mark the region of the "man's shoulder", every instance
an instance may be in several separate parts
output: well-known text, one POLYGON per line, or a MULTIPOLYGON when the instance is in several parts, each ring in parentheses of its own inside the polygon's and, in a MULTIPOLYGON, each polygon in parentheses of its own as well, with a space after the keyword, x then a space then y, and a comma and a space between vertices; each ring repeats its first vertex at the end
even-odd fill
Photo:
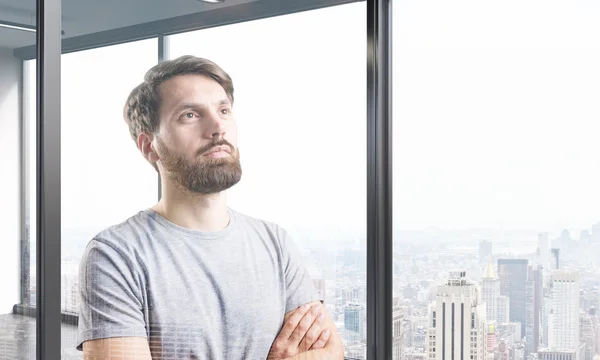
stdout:
POLYGON ((119 223, 117 223, 105 228, 99 232, 89 241, 88 246, 92 245, 101 246, 108 246, 120 252, 129 250, 136 247, 143 237, 143 234, 150 231, 149 227, 155 226, 148 220, 150 216, 148 211, 140 211, 119 223))
POLYGON ((280 229, 281 227, 280 225, 274 222, 240 212, 236 210, 229 208, 234 215, 237 221, 243 225, 241 226, 262 226, 275 229, 280 229))
POLYGON ((278 242, 282 240, 287 235, 285 228, 278 223, 253 216, 239 212, 230 208, 234 215, 239 228, 242 232, 254 231, 263 236, 267 236, 278 242))

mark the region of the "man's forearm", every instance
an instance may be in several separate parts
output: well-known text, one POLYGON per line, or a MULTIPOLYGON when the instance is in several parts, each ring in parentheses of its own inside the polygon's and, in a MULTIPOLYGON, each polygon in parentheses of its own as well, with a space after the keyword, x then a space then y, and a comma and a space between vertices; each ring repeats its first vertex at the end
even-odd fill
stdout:
POLYGON ((343 352, 339 352, 333 353, 330 349, 322 348, 324 349, 311 350, 297 354, 291 357, 285 358, 284 360, 344 360, 343 352))

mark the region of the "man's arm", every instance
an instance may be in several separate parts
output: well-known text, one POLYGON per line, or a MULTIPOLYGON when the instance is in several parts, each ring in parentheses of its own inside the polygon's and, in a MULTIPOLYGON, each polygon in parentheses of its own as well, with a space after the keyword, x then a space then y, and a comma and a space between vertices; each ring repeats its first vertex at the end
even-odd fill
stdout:
MULTIPOLYGON (((279 227, 279 237, 282 248, 285 274, 287 299, 286 300, 286 309, 289 311, 303 304, 320 304, 320 301, 314 300, 325 300, 318 295, 313 281, 309 275, 303 259, 297 247, 286 230, 279 227)), ((290 357, 283 359, 292 360, 326 359, 331 360, 343 359, 343 349, 341 339, 330 315, 323 306, 325 317, 322 326, 322 330, 321 334, 327 330, 330 334, 324 348, 320 349, 312 349, 308 348, 308 351, 297 353, 290 357)), ((301 346, 300 351, 304 348, 301 346)))
POLYGON ((84 360, 123 360, 127 359, 146 360, 152 360, 147 339, 142 337, 120 337, 118 338, 111 338, 92 340, 87 341, 83 343, 83 350, 84 360))
MULTIPOLYGON (((329 339, 325 345, 325 347, 320 349, 310 350, 300 353, 291 357, 285 358, 284 360, 344 360, 344 353, 341 338, 333 321, 330 315, 326 309, 322 306, 322 310, 325 315, 324 323, 322 327, 323 331, 329 330, 329 339)), ((317 301, 308 304, 312 306, 321 302, 317 301)))
POLYGON ((142 309, 141 291, 134 268, 123 251, 118 251, 114 244, 105 240, 93 239, 87 247, 81 260, 79 278, 80 282, 79 291, 79 328, 77 346, 78 350, 88 349, 86 359, 130 359, 117 354, 132 354, 140 356, 148 352, 147 335, 146 326, 142 309), (106 354, 111 355, 101 357, 106 354))
POLYGON ((323 331, 325 314, 322 310, 319 301, 305 304, 285 314, 282 328, 270 348, 267 360, 283 360, 299 353, 314 349, 319 349, 324 348, 330 337, 329 331, 323 331))

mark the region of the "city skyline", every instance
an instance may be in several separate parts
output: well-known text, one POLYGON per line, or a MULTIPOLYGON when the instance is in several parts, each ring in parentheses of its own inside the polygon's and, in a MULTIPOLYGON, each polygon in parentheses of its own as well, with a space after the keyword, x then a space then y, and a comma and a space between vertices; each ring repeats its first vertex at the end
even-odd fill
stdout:
MULTIPOLYGON (((581 301, 581 311, 592 311, 594 307, 600 308, 600 262, 596 258, 595 267, 584 266, 579 262, 581 254, 600 247, 600 243, 595 239, 584 244, 565 242, 560 237, 555 239, 541 232, 536 238, 538 242, 535 250, 523 255, 522 259, 529 269, 524 287, 530 294, 520 300, 526 302, 525 324, 516 323, 496 314, 496 320, 487 317, 484 287, 499 288, 492 290, 492 297, 500 293, 500 278, 496 264, 510 262, 516 258, 501 259, 505 254, 498 252, 492 241, 484 246, 483 253, 487 253, 487 261, 482 262, 480 251, 453 254, 440 251, 437 247, 427 252, 423 249, 395 249, 394 300, 395 346, 402 348, 394 350, 400 360, 427 360, 418 354, 426 353, 427 323, 430 319, 432 301, 439 295, 433 289, 441 284, 453 268, 467 268, 462 277, 480 289, 479 307, 486 313, 477 336, 478 340, 486 344, 486 351, 494 357, 482 355, 481 359, 535 360, 528 355, 540 350, 540 357, 548 357, 556 352, 544 329, 551 334, 556 320, 546 314, 557 300, 556 295, 546 293, 548 271, 544 271, 543 304, 534 306, 536 299, 540 299, 540 290, 535 286, 536 266, 544 269, 552 267, 553 256, 542 257, 539 248, 548 239, 548 252, 556 245, 561 248, 559 268, 581 272, 582 290, 586 289, 581 301), (538 336, 538 345, 534 345, 532 336, 538 336), (486 286, 487 279, 493 279, 486 286)), ((330 311, 344 341, 348 355, 364 360, 366 337, 366 278, 363 251, 337 247, 334 251, 320 248, 304 249, 307 265, 319 291, 325 295, 326 305, 330 311)), ((596 324, 596 316, 584 323, 589 325, 582 339, 587 340, 581 345, 588 355, 600 351, 600 347, 596 344, 600 338, 600 323, 596 324)), ((75 305, 73 295, 76 288, 76 277, 63 273, 62 305, 64 309, 75 305)), ((509 296, 498 296, 499 302, 495 310, 510 313, 509 296)), ((593 360, 593 358, 574 357, 573 360, 593 360)), ((576 312, 579 317, 579 305, 576 312)))

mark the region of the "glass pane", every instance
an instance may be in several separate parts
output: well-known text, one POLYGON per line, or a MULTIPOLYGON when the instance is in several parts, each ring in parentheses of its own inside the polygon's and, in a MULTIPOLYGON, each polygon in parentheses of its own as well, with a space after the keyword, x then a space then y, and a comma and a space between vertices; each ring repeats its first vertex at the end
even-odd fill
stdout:
POLYGON ((120 223, 141 209, 151 206, 158 197, 158 182, 155 170, 142 159, 123 119, 123 106, 129 93, 142 79, 145 71, 157 63, 157 39, 151 39, 66 54, 62 56, 61 178, 62 198, 61 307, 64 319, 62 338, 63 359, 80 358, 82 354, 76 349, 77 335, 77 318, 79 314, 79 265, 85 249, 92 238, 109 226, 120 223))
MULTIPOLYGON (((82 358, 81 343, 98 357, 152 358, 263 359, 277 350, 272 344, 291 337, 282 330, 287 314, 301 314, 300 305, 324 300, 325 323, 306 317, 318 337, 325 326, 333 330, 326 348, 346 349, 347 355, 364 359, 365 325, 365 75, 365 4, 337 7, 170 36, 163 44, 156 34, 207 24, 229 24, 263 16, 298 11, 304 5, 283 3, 272 10, 264 2, 239 0, 216 3, 205 1, 155 3, 125 2, 118 8, 107 2, 63 3, 64 47, 72 51, 62 57, 62 249, 63 359, 82 358), (218 83, 219 76, 173 75, 173 68, 189 73, 192 69, 175 62, 147 73, 160 57, 166 57, 170 45, 172 57, 195 55, 213 60, 232 75, 236 88, 235 113, 239 112, 239 144, 230 118, 233 96, 227 97, 227 83, 218 83), (131 39, 153 39, 110 46, 101 45, 131 39), (238 143, 244 172, 239 186, 238 143), (240 54, 261 53, 265 55, 241 61, 240 54), (332 90, 320 84, 320 78, 337 85, 332 90), (157 204, 159 171, 162 197, 157 204), (315 134, 324 141, 310 145, 315 134), (247 39, 257 40, 252 49, 247 39), (315 25, 307 32, 306 23, 315 25)), ((310 350, 304 343, 293 345, 296 353, 310 350)), ((303 326, 293 326, 299 335, 303 326)))
POLYGON ((194 55, 214 61, 232 77, 235 87, 234 115, 238 126, 240 154, 244 173, 241 182, 228 192, 231 207, 245 214, 277 223, 288 231, 301 253, 310 276, 325 300, 325 304, 341 336, 347 357, 364 359, 366 338, 366 133, 366 80, 365 76, 366 8, 364 3, 356 3, 176 35, 170 37, 171 60, 186 55, 194 55))
POLYGON ((398 343, 404 358, 449 359, 455 355, 472 359, 593 359, 599 347, 598 293, 600 257, 600 218, 595 205, 600 200, 598 152, 600 77, 599 6, 592 2, 517 1, 489 2, 469 1, 451 2, 394 1, 394 203, 395 207, 394 294, 401 320, 398 343))
POLYGON ((35 127, 36 77, 35 60, 28 61, 15 55, 15 50, 36 45, 36 1, 26 0, 12 4, 0 1, 0 162, 0 188, 2 192, 0 196, 0 257, 0 287, 3 291, 0 295, 0 359, 35 359, 36 349, 36 319, 33 311, 36 301, 35 284, 36 264, 35 241, 36 230, 35 181, 35 127))

